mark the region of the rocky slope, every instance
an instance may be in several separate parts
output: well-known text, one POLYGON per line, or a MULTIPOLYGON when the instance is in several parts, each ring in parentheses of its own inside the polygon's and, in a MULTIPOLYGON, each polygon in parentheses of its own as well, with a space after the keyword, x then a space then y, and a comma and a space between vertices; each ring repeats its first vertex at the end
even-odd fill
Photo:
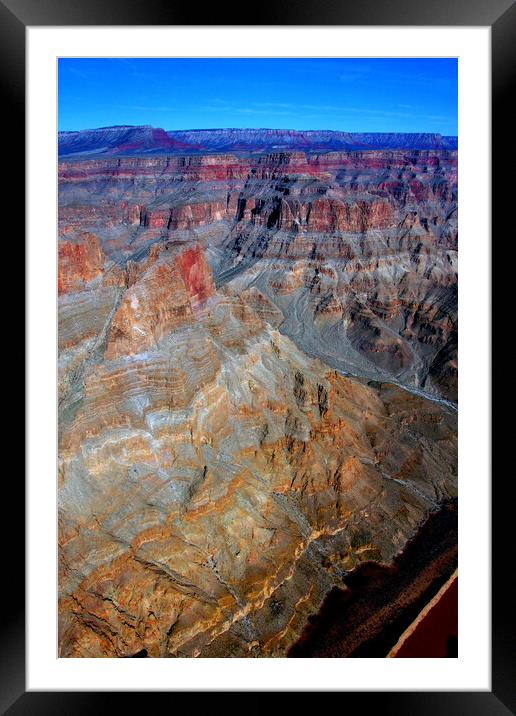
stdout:
POLYGON ((456 375, 456 154, 448 151, 317 153, 291 152, 250 156, 218 155, 101 158, 59 163, 59 640, 61 657, 131 656, 143 650, 150 656, 285 656, 328 592, 359 564, 369 561, 390 564, 433 509, 456 495, 456 413, 443 397, 454 399, 456 375))

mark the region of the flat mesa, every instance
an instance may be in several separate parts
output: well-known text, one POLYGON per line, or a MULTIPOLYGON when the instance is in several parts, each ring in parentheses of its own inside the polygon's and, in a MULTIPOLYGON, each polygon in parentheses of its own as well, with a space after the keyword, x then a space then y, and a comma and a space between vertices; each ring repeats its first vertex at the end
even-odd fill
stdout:
POLYGON ((436 617, 457 566, 457 138, 438 134, 394 134, 245 129, 168 131, 147 126, 122 126, 59 134, 59 359, 59 652, 61 657, 403 657, 423 647, 424 655, 452 656, 452 642, 431 646, 422 635, 426 624, 453 637, 452 608, 436 617))

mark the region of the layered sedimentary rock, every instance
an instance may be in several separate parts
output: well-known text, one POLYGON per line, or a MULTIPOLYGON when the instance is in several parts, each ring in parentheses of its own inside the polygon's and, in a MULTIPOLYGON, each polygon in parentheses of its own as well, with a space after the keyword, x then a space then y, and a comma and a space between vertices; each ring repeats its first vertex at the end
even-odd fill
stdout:
POLYGON ((69 657, 127 657, 143 651, 152 657, 285 656, 331 589, 342 585, 344 576, 366 561, 390 564, 434 509, 456 495, 456 415, 453 404, 456 376, 456 154, 448 151, 351 153, 124 157, 60 163, 59 250, 59 655, 69 657))
MULTIPOLYGON (((283 316, 281 328, 303 350, 336 368, 380 380, 393 379, 402 384, 455 402, 457 395, 457 153, 448 151, 373 151, 321 154, 277 153, 254 156, 223 155, 132 157, 65 162, 60 165, 60 228, 70 245, 80 231, 89 231, 99 242, 107 257, 116 263, 140 260, 155 242, 198 240, 207 251, 217 285, 237 281, 242 288, 256 285, 283 316)), ((93 257, 85 262, 84 271, 98 271, 93 257)))

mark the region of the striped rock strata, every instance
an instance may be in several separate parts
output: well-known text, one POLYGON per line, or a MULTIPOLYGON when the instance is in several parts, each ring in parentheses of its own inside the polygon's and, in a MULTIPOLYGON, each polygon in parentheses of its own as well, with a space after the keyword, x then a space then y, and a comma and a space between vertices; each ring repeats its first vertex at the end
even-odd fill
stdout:
POLYGON ((408 188, 403 209, 393 187, 371 194, 372 173, 360 180, 355 162, 388 164, 390 168, 372 167, 382 185, 397 162, 419 175, 437 164, 429 152, 414 159, 373 154, 367 158, 283 156, 249 160, 220 158, 91 160, 61 165, 59 310, 59 649, 63 657, 126 657, 144 650, 152 657, 284 657, 330 589, 361 561, 391 562, 439 503, 456 495, 456 413, 446 403, 431 401, 383 380, 387 376, 408 376, 424 345, 441 360, 440 381, 453 360, 454 223, 447 214, 454 189, 448 173, 445 188, 408 188), (346 377, 330 355, 356 362, 358 377, 346 377), (382 379, 371 380, 368 352, 375 355, 382 379), (349 182, 339 174, 350 160, 355 168, 349 182), (159 225, 149 219, 159 211, 168 219, 159 225))

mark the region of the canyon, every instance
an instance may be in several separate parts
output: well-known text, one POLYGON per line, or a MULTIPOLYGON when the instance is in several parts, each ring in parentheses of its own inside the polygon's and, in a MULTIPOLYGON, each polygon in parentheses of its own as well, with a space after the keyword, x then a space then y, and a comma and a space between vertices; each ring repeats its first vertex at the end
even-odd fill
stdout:
MULTIPOLYGON (((65 657, 281 657, 291 653, 332 590, 348 590, 346 579, 371 565, 390 570, 429 519, 457 498, 457 139, 438 135, 379 135, 271 130, 200 130, 168 132, 153 128, 115 128, 60 133, 58 236, 59 575, 59 655, 65 657)), ((439 563, 439 578, 445 581, 456 566, 453 520, 445 521, 450 552, 439 563)), ((429 576, 419 593, 416 579, 407 599, 416 605, 432 580, 429 576)))

